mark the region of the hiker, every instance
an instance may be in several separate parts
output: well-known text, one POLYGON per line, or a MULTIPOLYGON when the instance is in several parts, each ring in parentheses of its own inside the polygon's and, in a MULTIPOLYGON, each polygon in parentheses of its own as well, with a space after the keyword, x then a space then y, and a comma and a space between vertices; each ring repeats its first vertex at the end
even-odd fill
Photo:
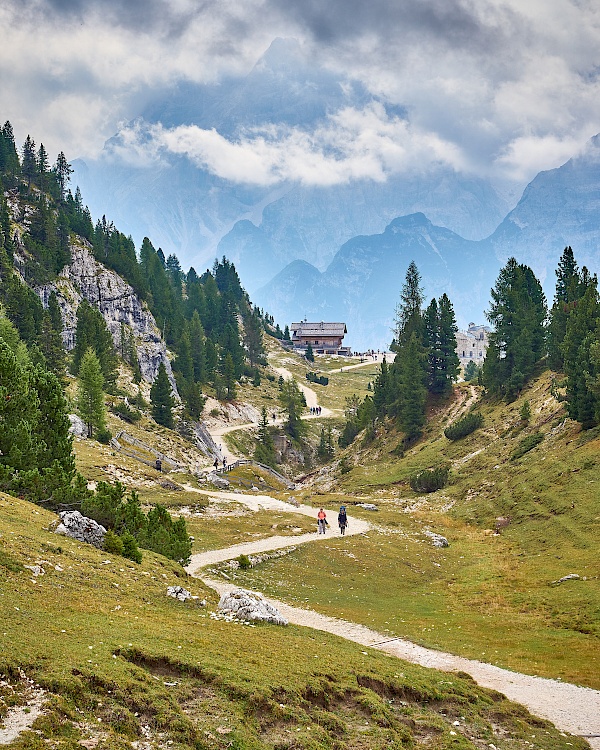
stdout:
POLYGON ((326 518, 326 514, 322 506, 319 511, 317 516, 318 520, 318 534, 325 534, 327 522, 326 518))
POLYGON ((341 535, 345 535, 345 530, 348 525, 348 521, 346 513, 346 506, 342 505, 339 512, 338 517, 338 523, 340 530, 341 535))
POLYGON ((223 470, 226 471, 227 464, 227 460, 225 456, 223 458, 222 464, 223 462, 223 470))
POLYGON ((214 467, 216 473, 218 471, 219 463, 218 459, 216 456, 214 462, 214 467))

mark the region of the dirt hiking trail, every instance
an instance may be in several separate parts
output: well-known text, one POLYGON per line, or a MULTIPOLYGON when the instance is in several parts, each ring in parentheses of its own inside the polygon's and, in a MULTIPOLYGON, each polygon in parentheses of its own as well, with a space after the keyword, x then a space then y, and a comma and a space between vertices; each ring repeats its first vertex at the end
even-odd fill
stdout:
MULTIPOLYGON (((320 614, 314 611, 297 607, 266 597, 290 623, 331 633, 367 647, 375 648, 410 662, 446 671, 462 671, 468 673, 482 686, 497 690, 512 700, 524 705, 534 714, 552 721, 560 730, 586 738, 592 748, 600 750, 600 691, 554 680, 518 673, 482 662, 419 646, 403 638, 393 638, 358 624, 320 614)), ((339 535, 333 522, 327 535, 312 533, 283 537, 277 536, 194 555, 186 569, 191 575, 201 578, 221 595, 238 587, 234 584, 201 576, 202 567, 234 558, 241 554, 248 555, 328 539, 339 535)), ((316 519, 316 508, 304 505, 297 506, 266 496, 249 496, 239 493, 214 492, 195 490, 200 493, 241 503, 252 509, 276 509, 308 515, 316 519)), ((348 537, 368 531, 370 527, 367 522, 349 516, 348 537)), ((337 512, 326 508, 329 518, 334 519, 337 512)))

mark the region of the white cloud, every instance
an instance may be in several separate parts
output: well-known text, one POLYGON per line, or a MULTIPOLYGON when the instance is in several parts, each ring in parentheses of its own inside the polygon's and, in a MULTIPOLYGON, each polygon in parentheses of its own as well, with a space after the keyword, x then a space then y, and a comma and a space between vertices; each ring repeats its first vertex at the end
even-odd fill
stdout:
POLYGON ((310 131, 294 127, 271 125, 246 130, 236 141, 229 140, 215 130, 203 129, 193 125, 165 128, 161 125, 145 125, 139 122, 120 131, 118 143, 110 152, 121 158, 131 158, 140 165, 161 159, 166 154, 184 155, 200 167, 228 181, 265 186, 283 182, 295 182, 312 186, 328 186, 366 179, 381 182, 389 175, 428 168, 432 164, 445 164, 459 170, 465 167, 465 160, 459 149, 452 143, 445 142, 434 133, 418 132, 403 118, 388 115, 382 104, 374 103, 363 109, 345 108, 327 118, 321 125, 310 131))

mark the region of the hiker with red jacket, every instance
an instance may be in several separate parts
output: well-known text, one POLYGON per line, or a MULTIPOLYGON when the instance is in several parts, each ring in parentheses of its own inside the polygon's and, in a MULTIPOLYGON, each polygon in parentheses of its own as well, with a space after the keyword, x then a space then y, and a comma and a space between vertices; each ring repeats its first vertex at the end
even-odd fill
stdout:
POLYGON ((325 534, 327 523, 326 514, 323 508, 321 507, 317 515, 318 521, 318 530, 319 534, 325 534))

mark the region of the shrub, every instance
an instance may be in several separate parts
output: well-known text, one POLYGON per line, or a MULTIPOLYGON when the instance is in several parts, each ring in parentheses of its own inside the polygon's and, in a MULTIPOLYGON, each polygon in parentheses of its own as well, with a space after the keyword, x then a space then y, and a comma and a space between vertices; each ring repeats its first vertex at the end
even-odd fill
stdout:
POLYGON ((537 432, 530 435, 521 440, 511 455, 510 459, 513 461, 518 459, 534 448, 544 440, 544 433, 537 432))
POLYGON ((449 467, 439 467, 432 469, 425 469, 411 476, 410 481, 410 485, 413 490, 417 492, 423 492, 428 493, 433 492, 442 488, 447 484, 449 473, 449 467))
POLYGON ((328 385, 329 381, 328 377, 324 376, 320 376, 313 372, 307 372, 306 375, 306 379, 311 382, 326 386, 328 385))
POLYGON ((479 413, 471 412, 461 419, 460 419, 452 424, 444 430, 444 435, 451 441, 457 440, 467 436, 483 425, 483 416, 479 413))
POLYGON ((123 420, 130 423, 137 423, 141 418, 141 413, 135 409, 131 409, 124 401, 111 406, 111 411, 117 416, 123 420))
POLYGON ((125 557, 137 563, 141 563, 142 559, 142 554, 137 545, 136 538, 127 530, 121 534, 122 548, 123 546, 122 555, 125 557))
POLYGON ((115 533, 110 529, 108 529, 104 538, 103 549, 108 553, 122 556, 124 548, 123 540, 115 533))
POLYGON ((248 556, 244 554, 238 556, 237 560, 240 570, 248 570, 252 567, 251 562, 248 556))
POLYGON ((112 432, 108 429, 102 429, 97 431, 96 437, 99 442, 105 444, 109 444, 112 437, 112 432))

